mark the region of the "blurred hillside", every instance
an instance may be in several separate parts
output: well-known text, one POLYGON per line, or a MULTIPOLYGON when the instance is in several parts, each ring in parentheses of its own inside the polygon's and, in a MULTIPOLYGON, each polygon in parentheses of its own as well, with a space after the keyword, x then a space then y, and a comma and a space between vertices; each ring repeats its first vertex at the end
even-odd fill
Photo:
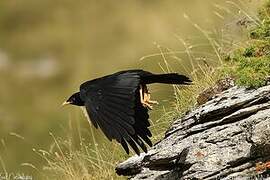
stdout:
MULTIPOLYGON (((78 108, 61 109, 60 105, 83 81, 120 70, 131 68, 143 68, 151 71, 160 72, 159 63, 163 63, 162 56, 156 56, 139 62, 142 56, 159 52, 154 41, 166 48, 180 50, 184 49, 184 45, 176 39, 176 34, 201 46, 196 51, 212 54, 213 50, 206 45, 207 41, 202 35, 183 15, 185 13, 202 28, 212 30, 229 23, 238 13, 239 9, 233 5, 219 0, 170 0, 144 1, 140 0, 126 1, 101 1, 43 0, 39 1, 33 0, 14 0, 10 1, 0 1, 0 125, 1 129, 0 134, 1 143, 0 150, 0 157, 3 161, 8 172, 20 171, 24 172, 35 173, 30 167, 21 167, 22 163, 29 162, 38 166, 42 163, 38 156, 33 155, 32 148, 40 149, 49 147, 51 143, 50 131, 59 136, 68 133, 75 133, 69 130, 68 120, 72 119, 71 124, 80 124, 88 129, 88 124, 78 108)), ((181 66, 174 69, 187 74, 188 72, 183 66, 190 67, 189 62, 183 61, 181 66)), ((256 5, 257 1, 237 1, 240 7, 247 3, 256 5)), ((222 32, 218 31, 212 36, 223 36, 222 32)), ((188 59, 187 55, 182 55, 181 59, 188 59)), ((218 62, 211 62, 209 57, 209 64, 215 64, 218 62)), ((162 93, 157 90, 157 97, 162 93)), ((87 134, 87 129, 81 133, 87 134)))

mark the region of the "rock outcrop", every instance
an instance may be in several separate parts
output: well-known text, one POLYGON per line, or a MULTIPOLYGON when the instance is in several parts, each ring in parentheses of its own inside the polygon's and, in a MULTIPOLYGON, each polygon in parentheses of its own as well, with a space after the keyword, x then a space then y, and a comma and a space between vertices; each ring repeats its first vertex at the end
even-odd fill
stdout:
POLYGON ((267 177, 270 170, 270 131, 270 85, 254 90, 243 89, 235 86, 217 95, 211 100, 187 113, 184 117, 174 122, 165 135, 164 139, 154 145, 147 154, 142 154, 139 156, 134 156, 130 158, 116 167, 116 171, 119 175, 130 176, 132 180, 143 179, 240 179, 267 177))

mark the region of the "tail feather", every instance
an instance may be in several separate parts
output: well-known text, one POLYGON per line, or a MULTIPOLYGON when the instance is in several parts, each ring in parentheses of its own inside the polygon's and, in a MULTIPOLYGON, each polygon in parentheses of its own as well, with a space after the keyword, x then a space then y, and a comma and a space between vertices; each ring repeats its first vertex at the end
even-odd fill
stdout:
POLYGON ((192 81, 187 77, 186 76, 175 73, 171 73, 167 74, 154 74, 143 77, 143 82, 146 84, 157 83, 174 84, 187 84, 187 85, 191 83, 192 81))

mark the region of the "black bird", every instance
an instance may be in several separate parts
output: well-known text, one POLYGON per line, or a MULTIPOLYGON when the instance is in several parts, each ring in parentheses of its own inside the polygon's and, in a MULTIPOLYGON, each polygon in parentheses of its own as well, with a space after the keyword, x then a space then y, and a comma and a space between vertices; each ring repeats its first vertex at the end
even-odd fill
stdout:
POLYGON ((145 152, 147 152, 147 148, 145 144, 146 142, 149 146, 153 146, 151 140, 149 139, 152 135, 149 129, 150 124, 148 120, 149 116, 148 113, 148 109, 152 109, 152 104, 157 104, 157 101, 151 101, 149 92, 146 85, 154 83, 179 84, 187 85, 193 82, 187 77, 176 73, 162 74, 155 74, 141 70, 129 70, 123 71, 85 82, 80 87, 80 91, 73 94, 63 105, 70 104, 78 106, 85 106, 88 115, 92 123, 97 129, 99 126, 107 138, 111 141, 114 139, 122 145, 127 154, 129 154, 128 143, 139 156, 140 152, 138 145, 145 152))

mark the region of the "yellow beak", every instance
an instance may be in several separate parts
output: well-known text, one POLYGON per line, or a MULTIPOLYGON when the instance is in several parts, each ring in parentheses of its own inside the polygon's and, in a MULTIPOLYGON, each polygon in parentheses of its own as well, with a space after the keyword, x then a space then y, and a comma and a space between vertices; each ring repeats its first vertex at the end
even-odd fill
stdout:
POLYGON ((66 101, 61 105, 64 106, 71 104, 71 103, 66 101))

